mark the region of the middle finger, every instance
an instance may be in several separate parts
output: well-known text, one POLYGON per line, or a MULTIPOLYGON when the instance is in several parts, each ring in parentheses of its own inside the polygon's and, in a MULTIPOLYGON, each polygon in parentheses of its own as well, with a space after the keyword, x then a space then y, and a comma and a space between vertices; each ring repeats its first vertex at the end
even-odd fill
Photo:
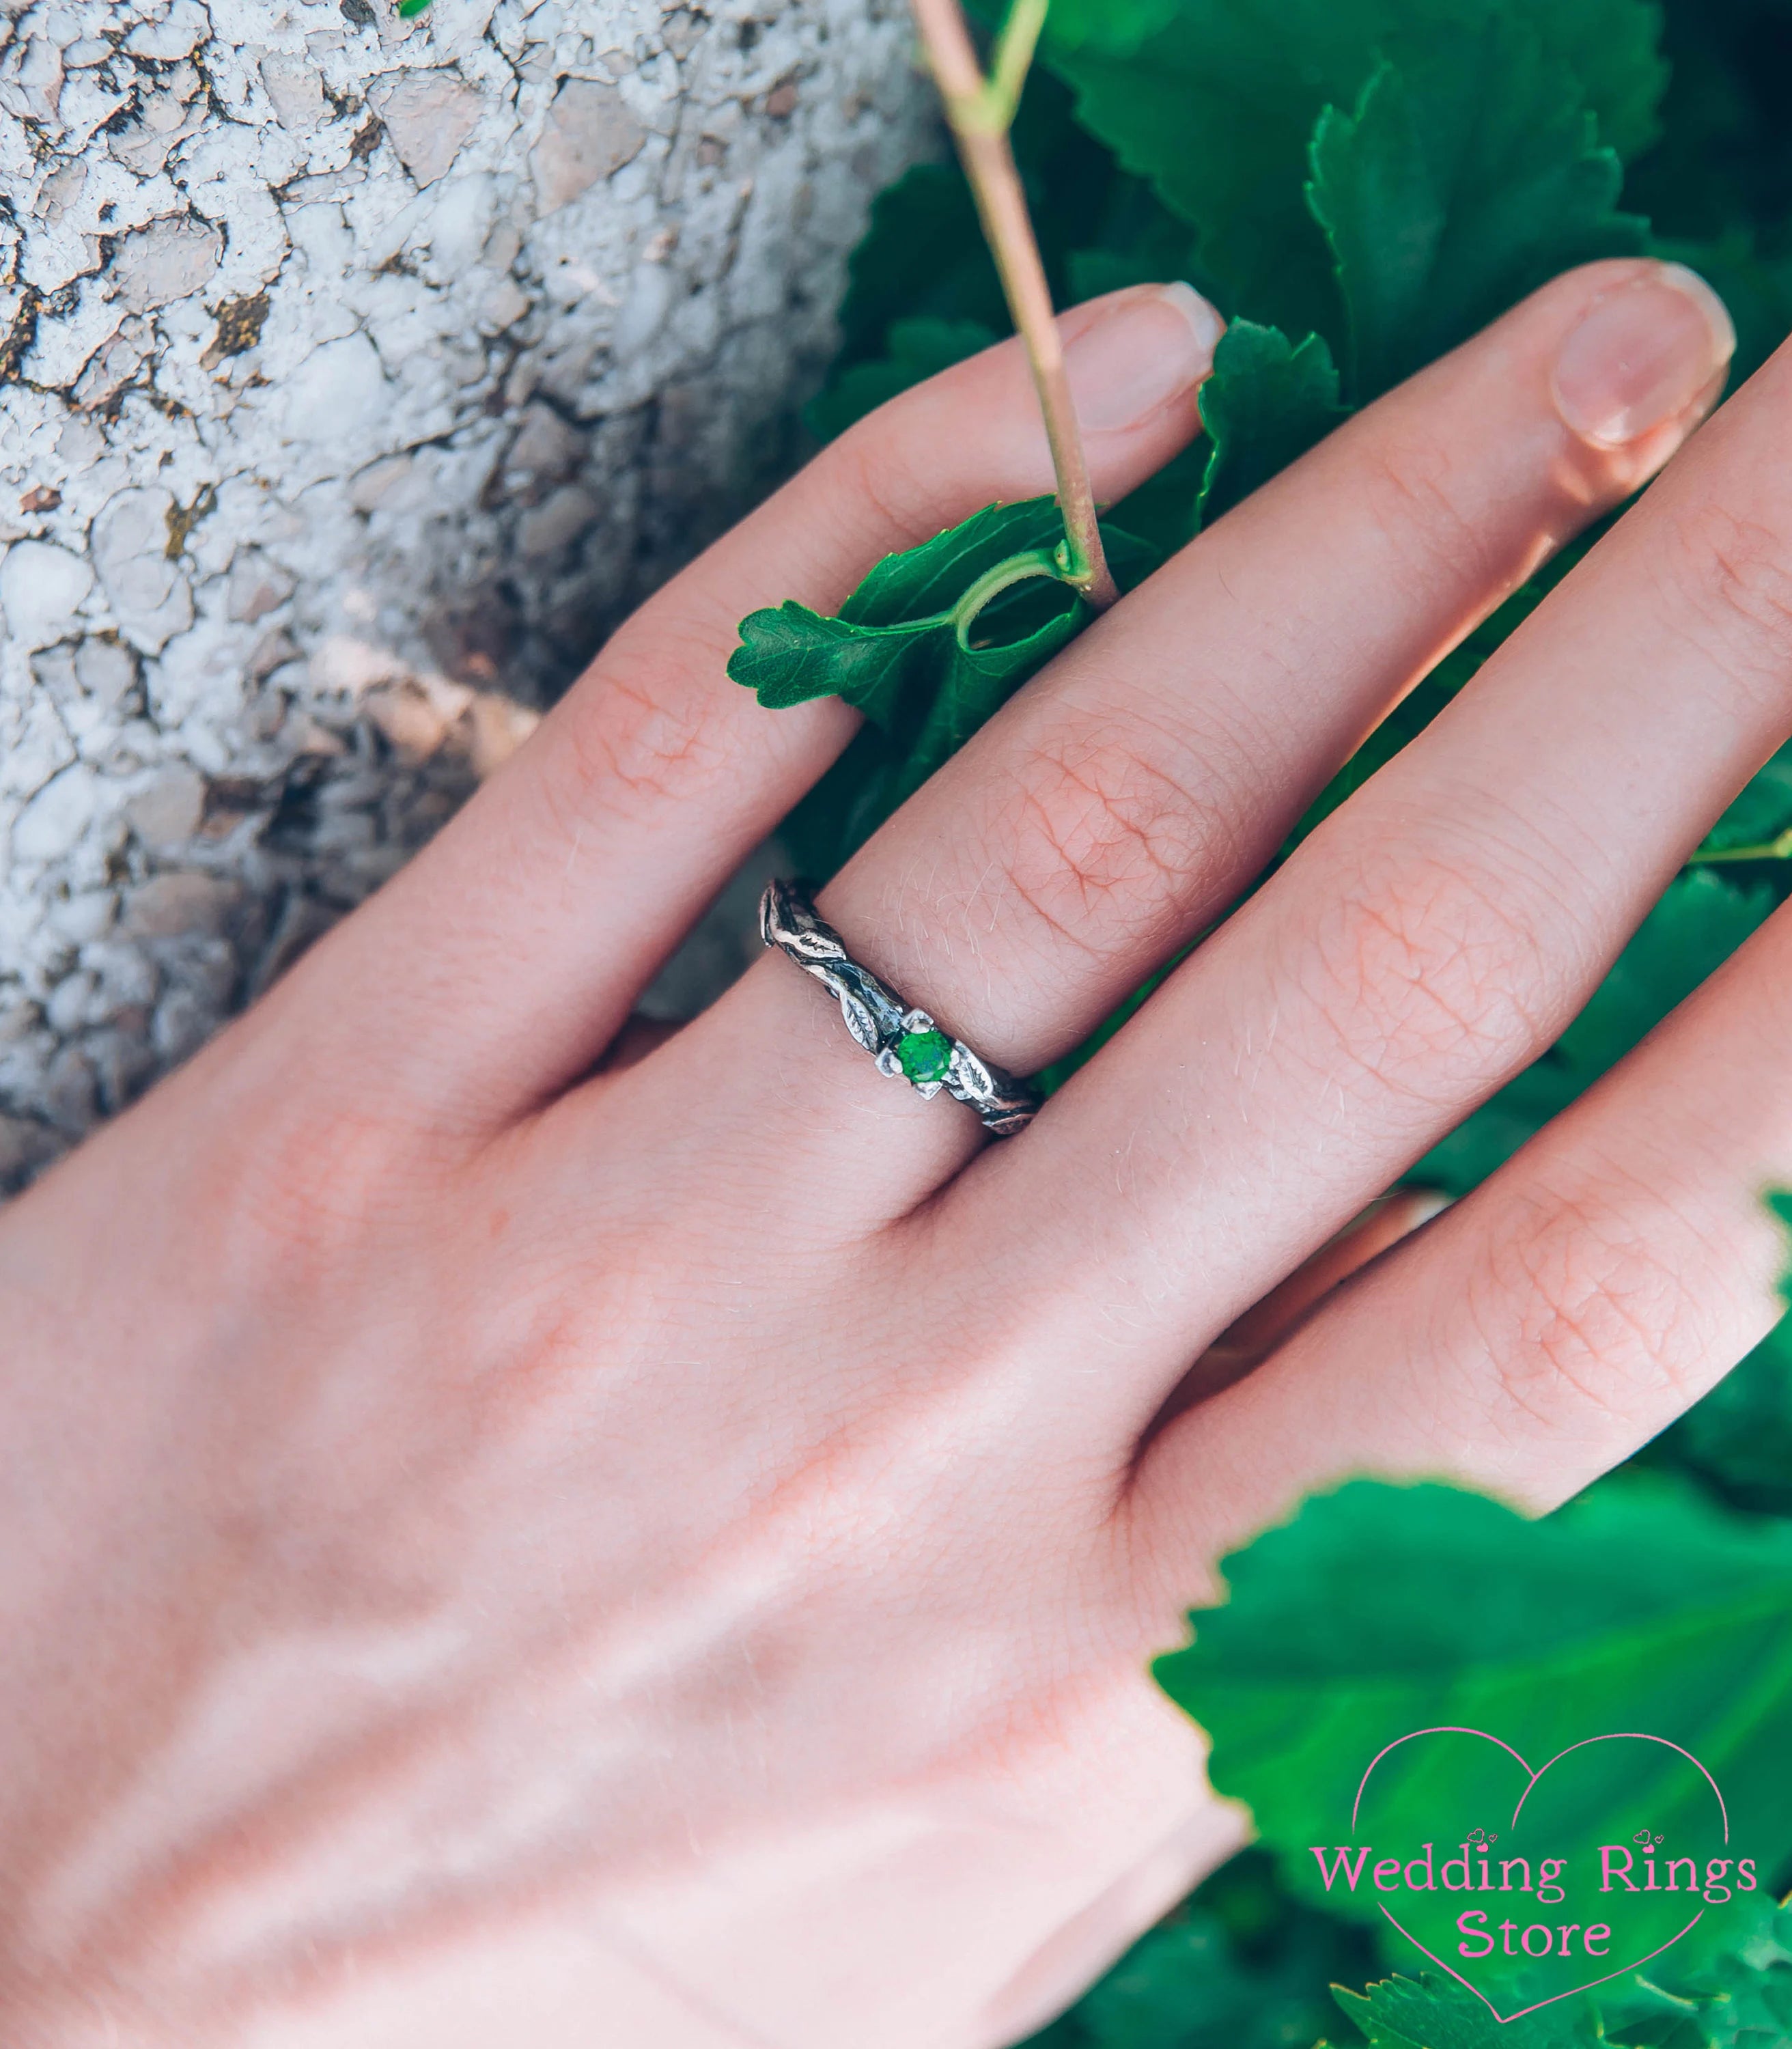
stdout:
MULTIPOLYGON (((1562 541, 1664 461, 1707 402, 1726 356, 1720 307, 1689 273, 1634 260, 1595 265, 1554 282, 1479 336, 1362 414, 1218 524, 1100 622, 1001 712, 865 847, 822 896, 822 909, 861 960, 982 1054, 1024 1074, 1067 1051, 1178 944, 1213 918, 1262 865, 1331 771, 1401 694, 1562 541)), ((732 1137, 783 1179, 826 1188, 829 1228, 848 1234, 900 1215, 960 1165, 979 1141, 974 1118, 880 1080, 825 998, 780 958, 768 959, 661 1056, 658 1086, 729 1102, 743 1128, 732 1137)), ((712 1108, 705 1141, 721 1138, 712 1108)))

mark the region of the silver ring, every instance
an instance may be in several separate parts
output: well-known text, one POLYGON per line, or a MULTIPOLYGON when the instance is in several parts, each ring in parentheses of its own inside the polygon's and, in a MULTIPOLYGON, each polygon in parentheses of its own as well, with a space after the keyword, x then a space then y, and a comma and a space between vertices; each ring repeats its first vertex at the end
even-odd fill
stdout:
POLYGON ((851 958, 838 933, 820 917, 807 893, 795 884, 774 880, 766 888, 760 905, 760 930, 765 945, 777 948, 818 981, 839 1001, 847 1027, 886 1077, 906 1081, 926 1098, 944 1091, 974 1108, 992 1134, 1006 1137, 1022 1129, 1037 1113, 1042 1098, 1030 1085, 978 1056, 962 1041, 949 1038, 925 1011, 908 1005, 869 970, 851 958))

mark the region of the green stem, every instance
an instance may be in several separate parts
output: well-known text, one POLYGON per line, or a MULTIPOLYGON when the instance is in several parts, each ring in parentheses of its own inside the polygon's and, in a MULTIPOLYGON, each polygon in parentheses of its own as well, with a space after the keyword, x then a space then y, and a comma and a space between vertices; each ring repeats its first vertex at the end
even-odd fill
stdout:
POLYGON ((1701 850, 1689 856, 1686 865, 1689 866, 1760 861, 1792 859, 1792 828, 1789 828, 1770 842, 1717 850, 1701 850))
POLYGON ((971 585, 947 616, 954 624, 960 645, 969 650, 969 632, 978 614, 1001 593, 1020 581, 1043 577, 1067 582, 1054 550, 1037 550, 1022 552, 999 562, 971 585))
POLYGON ((854 624, 854 633, 860 637, 896 637, 919 634, 947 626, 953 627, 962 645, 969 647, 968 634, 978 614, 1001 592, 1023 581, 1044 577, 1068 584, 1056 550, 1039 549, 1019 552, 996 563, 971 585, 953 607, 933 614, 877 627, 854 624))
POLYGON ((994 45, 985 95, 987 115, 991 125, 1003 134, 1010 130, 1047 14, 1050 0, 1014 0, 994 45))
POLYGON ((1015 0, 997 43, 992 78, 985 78, 974 49, 958 0, 911 0, 917 25, 934 72, 1014 324, 1026 350, 1050 445, 1065 534, 1063 576, 1098 611, 1114 603, 1119 594, 1106 560, 1049 289, 1009 140, 1009 127, 1048 0, 1015 0))

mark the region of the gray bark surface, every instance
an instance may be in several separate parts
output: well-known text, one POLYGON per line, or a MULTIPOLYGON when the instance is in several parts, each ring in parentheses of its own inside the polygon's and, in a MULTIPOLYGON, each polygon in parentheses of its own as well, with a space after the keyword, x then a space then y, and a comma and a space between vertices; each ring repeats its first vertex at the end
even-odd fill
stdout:
POLYGON ((0 1187, 17 1183, 191 1050, 436 830, 480 776, 507 756, 625 609, 732 517, 792 457, 794 410, 826 357, 843 263, 872 193, 932 138, 900 0, 440 0, 410 23, 389 0, 10 0, 0 41, 0 1187))

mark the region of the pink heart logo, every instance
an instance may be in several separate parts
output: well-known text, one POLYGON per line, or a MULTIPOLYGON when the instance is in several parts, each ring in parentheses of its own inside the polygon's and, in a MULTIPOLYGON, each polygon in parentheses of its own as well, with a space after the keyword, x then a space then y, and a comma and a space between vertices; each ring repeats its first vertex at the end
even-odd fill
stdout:
POLYGON ((1619 1732, 1582 1739, 1534 1768, 1514 1746, 1483 1730, 1450 1725, 1414 1731, 1387 1744, 1368 1763, 1356 1791, 1348 1850, 1314 1851, 1327 1890, 1366 1891, 1389 1923, 1435 1967, 1467 1988, 1504 2024, 1639 1968, 1679 1942, 1716 1903, 1755 1884, 1753 1860, 1710 1858, 1706 1853, 1731 1841, 1728 1810, 1712 1775, 1683 1746, 1642 1732, 1619 1732), (1680 1827, 1675 1843, 1634 1821, 1660 1798, 1663 1773, 1687 1791, 1685 1773, 1697 1774, 1701 1825, 1680 1827), (1381 1805, 1396 1840, 1366 1843, 1381 1805), (1414 1805, 1429 1817, 1424 1841, 1411 1839, 1414 1805), (1388 1786, 1388 1761, 1399 1753, 1397 1784, 1388 1786), (1634 1781, 1638 1790, 1628 1802, 1613 1794, 1634 1781), (1629 1806, 1622 1829, 1611 1820, 1629 1806))

